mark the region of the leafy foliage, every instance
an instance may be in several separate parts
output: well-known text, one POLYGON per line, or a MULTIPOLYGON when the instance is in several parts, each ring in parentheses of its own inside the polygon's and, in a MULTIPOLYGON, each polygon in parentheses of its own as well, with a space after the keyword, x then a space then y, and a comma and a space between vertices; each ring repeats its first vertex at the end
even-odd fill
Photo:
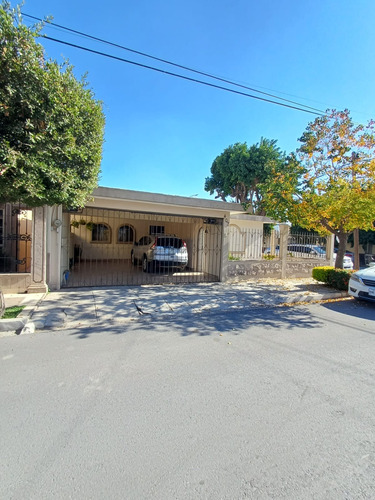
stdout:
POLYGON ((312 278, 320 282, 327 283, 328 283, 328 278, 329 272, 333 270, 335 268, 331 266, 319 266, 312 269, 312 278))
POLYGON ((44 49, 36 40, 40 35, 42 24, 30 28, 24 25, 18 8, 12 10, 7 2, 2 2, 0 9, 0 201, 22 201, 30 206, 60 204, 72 207, 81 207, 96 186, 100 167, 104 128, 104 117, 101 104, 95 99, 84 78, 80 80, 75 79, 72 66, 66 62, 61 65, 45 58, 44 49))
POLYGON ((292 222, 308 229, 315 230, 323 234, 329 232, 337 236, 340 244, 335 266, 341 268, 348 236, 355 228, 372 229, 375 218, 375 145, 374 122, 370 121, 367 125, 354 125, 348 111, 331 111, 310 123, 300 139, 302 145, 280 168, 276 168, 263 187, 264 204, 267 215, 292 222))
POLYGON ((338 290, 347 291, 349 282, 350 276, 354 271, 354 270, 334 269, 328 273, 328 280, 327 284, 333 288, 338 290))
MULTIPOLYGON (((368 245, 375 245, 375 230, 369 230, 367 231, 363 230, 359 230, 359 243, 364 246, 368 245)), ((349 242, 353 248, 354 245, 354 241, 353 234, 350 234, 348 238, 348 244, 349 242)))
POLYGON ((323 266, 321 267, 317 267, 312 270, 312 277, 316 280, 325 283, 329 286, 338 290, 347 291, 350 275, 355 271, 351 270, 336 269, 329 266, 323 266))
POLYGON ((251 213, 262 213, 262 198, 260 188, 261 183, 265 181, 272 168, 279 166, 283 163, 284 155, 276 145, 277 141, 261 138, 260 143, 248 147, 246 143, 237 143, 226 148, 223 153, 216 158, 211 167, 211 177, 206 178, 205 183, 205 190, 212 194, 216 191, 217 197, 225 201, 230 198, 243 205, 251 213))

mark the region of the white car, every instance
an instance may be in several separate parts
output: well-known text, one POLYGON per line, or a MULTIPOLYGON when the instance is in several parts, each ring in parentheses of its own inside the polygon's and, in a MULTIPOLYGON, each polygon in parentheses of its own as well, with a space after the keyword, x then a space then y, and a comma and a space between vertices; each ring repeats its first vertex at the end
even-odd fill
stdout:
POLYGON ((158 267, 162 267, 171 269, 176 268, 184 270, 188 263, 188 254, 186 242, 180 238, 173 235, 165 235, 151 236, 147 235, 142 237, 139 241, 134 243, 131 253, 131 261, 133 265, 142 264, 142 268, 144 272, 156 271, 158 267))
POLYGON ((350 276, 349 284, 348 289, 349 295, 353 296, 354 298, 366 300, 373 301, 375 302, 375 267, 371 267, 361 270, 357 271, 350 276))
MULTIPOLYGON (((354 267, 352 258, 348 255, 346 254, 344 255, 343 264, 343 269, 347 269, 352 270, 354 267)), ((335 252, 333 255, 334 263, 336 260, 337 255, 335 252)))

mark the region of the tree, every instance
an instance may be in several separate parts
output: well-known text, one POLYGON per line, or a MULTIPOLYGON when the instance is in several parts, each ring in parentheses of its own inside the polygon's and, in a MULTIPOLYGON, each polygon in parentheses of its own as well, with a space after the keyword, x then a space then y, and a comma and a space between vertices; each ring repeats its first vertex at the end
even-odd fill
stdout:
POLYGON ((11 9, 8 2, 3 2, 0 7, 0 202, 22 201, 30 206, 61 204, 70 207, 83 206, 97 184, 101 159, 104 129, 104 117, 101 103, 95 99, 84 78, 77 80, 74 75, 72 66, 66 61, 61 65, 54 61, 46 59, 43 47, 36 41, 42 28, 42 23, 29 28, 23 24, 19 9, 11 9))
POLYGON ((252 146, 248 147, 246 143, 237 143, 228 147, 214 161, 211 168, 211 177, 206 178, 205 183, 205 190, 212 194, 216 192, 216 198, 221 198, 224 202, 229 197, 242 204, 252 213, 262 213, 261 201, 262 201, 259 185, 265 181, 272 167, 283 163, 284 159, 284 155, 276 145, 277 141, 261 138, 260 143, 252 146))
POLYGON ((317 118, 309 124, 299 140, 302 144, 295 154, 291 155, 282 167, 274 170, 273 174, 263 186, 264 205, 268 215, 323 233, 333 233, 340 242, 335 267, 342 267, 348 236, 355 228, 374 229, 373 222, 375 218, 375 145, 374 122, 370 121, 367 125, 355 125, 350 117, 349 111, 328 110, 325 115, 317 118))

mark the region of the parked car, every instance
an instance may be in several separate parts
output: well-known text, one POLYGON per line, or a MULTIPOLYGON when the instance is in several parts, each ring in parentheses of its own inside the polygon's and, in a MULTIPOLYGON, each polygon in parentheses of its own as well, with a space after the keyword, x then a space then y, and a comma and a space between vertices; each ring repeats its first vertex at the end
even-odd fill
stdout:
POLYGON ((375 267, 371 267, 361 270, 357 271, 350 276, 348 288, 349 295, 350 295, 357 299, 367 300, 375 302, 375 267))
POLYGON ((131 261, 133 265, 141 263, 144 272, 149 272, 159 267, 178 268, 182 270, 186 268, 188 261, 188 253, 185 241, 174 235, 165 235, 151 236, 147 235, 142 237, 139 241, 134 243, 131 253, 131 261))
MULTIPOLYGON (((289 256, 305 258, 319 258, 326 259, 326 252, 325 248, 318 245, 308 244, 289 244, 287 247, 287 252, 289 256)), ((346 252, 344 257, 343 264, 343 269, 353 269, 353 261, 351 257, 350 252, 346 252)), ((277 257, 279 254, 279 246, 277 244, 275 251, 277 257)), ((264 253, 268 256, 270 253, 270 248, 267 248, 264 253)), ((338 253, 334 253, 333 256, 335 262, 338 253)))
POLYGON ((289 244, 287 247, 288 254, 295 256, 305 257, 318 258, 326 258, 326 253, 324 248, 317 245, 309 244, 289 244))
MULTIPOLYGON (((352 258, 347 254, 345 254, 343 260, 343 269, 348 269, 350 270, 354 268, 354 266, 352 258)), ((334 253, 333 255, 334 261, 336 261, 337 253, 334 253)))
MULTIPOLYGON (((353 269, 354 267, 354 253, 349 251, 345 251, 343 267, 345 269, 353 269)), ((335 248, 334 251, 334 258, 335 260, 338 252, 338 248, 335 248)))
MULTIPOLYGON (((271 255, 271 251, 270 247, 268 247, 263 251, 264 255, 271 255)), ((279 254, 279 247, 280 249, 279 245, 276 245, 275 248, 275 253, 274 255, 278 256, 279 254)))
MULTIPOLYGON (((325 258, 326 254, 324 248, 317 245, 305 244, 288 244, 287 248, 287 252, 289 256, 303 257, 303 258, 307 257, 316 258, 325 258)), ((279 254, 279 244, 275 248, 275 255, 278 256, 279 254)), ((264 254, 266 255, 270 255, 270 249, 269 247, 265 249, 264 254)))

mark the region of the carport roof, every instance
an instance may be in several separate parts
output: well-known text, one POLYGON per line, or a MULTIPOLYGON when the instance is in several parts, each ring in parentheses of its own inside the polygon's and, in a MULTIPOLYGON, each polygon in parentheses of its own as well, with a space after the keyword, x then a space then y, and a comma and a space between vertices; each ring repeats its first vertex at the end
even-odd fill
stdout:
POLYGON ((196 198, 145 192, 115 188, 103 187, 99 187, 93 191, 94 202, 89 202, 86 206, 113 206, 111 200, 122 204, 130 204, 134 207, 138 207, 139 210, 145 210, 153 206, 155 210, 163 212, 163 207, 168 208, 168 212, 175 207, 177 212, 182 209, 187 209, 187 212, 195 212, 199 211, 206 212, 216 212, 218 216, 222 217, 226 214, 244 214, 244 210, 240 204, 196 198))

